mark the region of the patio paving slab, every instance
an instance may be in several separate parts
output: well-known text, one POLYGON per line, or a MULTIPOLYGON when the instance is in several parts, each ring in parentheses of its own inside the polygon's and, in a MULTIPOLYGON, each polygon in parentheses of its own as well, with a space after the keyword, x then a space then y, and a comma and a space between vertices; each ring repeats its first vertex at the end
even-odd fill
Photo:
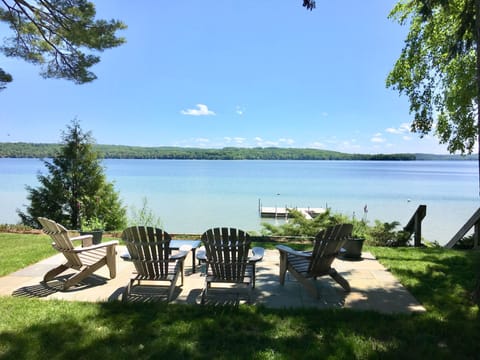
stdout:
MULTIPOLYGON (((277 250, 266 250, 263 260, 257 264, 256 286, 252 294, 252 303, 271 308, 285 308, 312 307, 321 309, 330 308, 347 308, 359 310, 372 310, 384 313, 401 313, 424 312, 425 308, 406 290, 394 276, 377 261, 371 253, 363 252, 361 261, 352 261, 336 259, 332 266, 350 282, 351 292, 347 293, 329 277, 317 278, 316 285, 321 296, 318 300, 310 296, 303 287, 287 272, 284 286, 279 284, 279 255, 277 250)), ((70 272, 66 272, 57 280, 44 284, 41 279, 47 271, 63 262, 64 258, 62 254, 58 254, 6 276, 0 278, 0 296, 21 296, 72 301, 100 302, 121 300, 126 286, 134 270, 133 264, 119 258, 126 250, 124 246, 117 246, 117 276, 113 279, 109 279, 107 266, 102 268, 79 284, 66 291, 61 290, 62 281, 70 272)), ((192 273, 191 252, 185 262, 184 287, 177 287, 172 303, 199 304, 204 281, 202 266, 197 266, 197 273, 192 273)), ((167 295, 166 287, 155 286, 142 282, 142 286, 135 286, 128 301, 152 301, 165 300, 167 295)), ((218 290, 210 293, 207 303, 225 304, 243 302, 246 298, 246 293, 238 290, 227 292, 218 290)))

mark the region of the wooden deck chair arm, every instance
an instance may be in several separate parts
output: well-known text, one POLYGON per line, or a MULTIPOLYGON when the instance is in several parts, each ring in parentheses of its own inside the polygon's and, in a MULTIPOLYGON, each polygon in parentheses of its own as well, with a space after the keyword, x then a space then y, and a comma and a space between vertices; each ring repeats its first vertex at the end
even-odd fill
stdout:
POLYGON ((265 249, 260 247, 255 247, 253 248, 252 249, 252 256, 249 257, 249 262, 254 262, 261 261, 263 258, 265 249))
POLYGON ((206 251, 204 246, 201 246, 196 252, 196 256, 197 260, 202 261, 206 261, 206 251))
POLYGON ((172 260, 180 260, 185 258, 188 254, 189 250, 179 250, 178 252, 174 254, 169 256, 169 259, 172 260))
POLYGON ((81 241, 83 247, 91 246, 93 243, 93 235, 82 235, 78 236, 72 237, 69 239, 73 242, 74 241, 81 241))
POLYGON ((277 245, 276 248, 281 252, 282 252, 296 256, 307 258, 307 259, 312 257, 312 256, 311 252, 305 252, 293 250, 293 249, 287 246, 283 245, 277 245))
POLYGON ((110 240, 112 241, 104 242, 98 244, 85 247, 77 247, 72 250, 72 252, 81 253, 79 252, 89 251, 106 247, 114 246, 119 244, 119 241, 117 240, 110 240))

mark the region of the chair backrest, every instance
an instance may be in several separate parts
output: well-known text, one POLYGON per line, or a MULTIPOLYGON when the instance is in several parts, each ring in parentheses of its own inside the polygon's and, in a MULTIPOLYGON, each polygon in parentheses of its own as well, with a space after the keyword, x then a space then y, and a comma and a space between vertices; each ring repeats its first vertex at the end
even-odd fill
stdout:
POLYGON ((60 252, 62 252, 69 262, 71 266, 81 266, 82 262, 76 253, 72 252, 74 246, 69 236, 68 231, 66 228, 52 220, 43 217, 39 217, 38 220, 42 226, 43 232, 51 237, 53 241, 52 246, 60 252))
POLYGON ((326 274, 329 270, 340 249, 346 241, 351 235, 353 228, 353 224, 341 224, 326 228, 325 230, 318 233, 315 238, 314 248, 312 252, 312 260, 310 263, 308 273, 314 276, 317 274, 320 276, 326 274))
POLYGON ((222 281, 231 282, 242 282, 244 278, 247 265, 251 240, 249 234, 244 231, 234 228, 212 228, 203 233, 201 239, 205 247, 207 265, 215 278, 222 281))
POLYGON ((157 228, 141 226, 135 226, 127 228, 123 231, 122 238, 125 242, 129 253, 138 274, 152 278, 166 277, 168 275, 169 265, 170 246, 171 236, 166 232, 161 229, 157 228))

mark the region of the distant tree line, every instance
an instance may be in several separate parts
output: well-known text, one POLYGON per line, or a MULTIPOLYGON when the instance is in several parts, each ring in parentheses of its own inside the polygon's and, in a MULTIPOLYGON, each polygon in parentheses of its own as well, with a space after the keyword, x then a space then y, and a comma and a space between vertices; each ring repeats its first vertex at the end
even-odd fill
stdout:
MULTIPOLYGON (((95 150, 99 152, 100 157, 116 159, 182 159, 227 160, 416 160, 415 154, 350 154, 332 151, 315 149, 285 148, 276 148, 272 147, 266 148, 241 148, 229 147, 218 149, 188 148, 176 147, 145 147, 114 145, 94 145, 95 150)), ((40 144, 17 142, 19 143, 0 143, 0 157, 7 158, 52 158, 58 155, 60 144, 40 144)))
MULTIPOLYGON (((477 160, 477 154, 463 156, 457 155, 415 154, 351 154, 325 150, 302 148, 279 148, 271 147, 243 148, 229 147, 218 149, 188 148, 178 147, 145 147, 114 145, 96 145, 92 145, 101 158, 122 159, 183 159, 216 160, 405 160, 477 160)), ((0 158, 54 158, 61 149, 61 144, 29 143, 17 142, 19 143, 0 143, 0 158)))

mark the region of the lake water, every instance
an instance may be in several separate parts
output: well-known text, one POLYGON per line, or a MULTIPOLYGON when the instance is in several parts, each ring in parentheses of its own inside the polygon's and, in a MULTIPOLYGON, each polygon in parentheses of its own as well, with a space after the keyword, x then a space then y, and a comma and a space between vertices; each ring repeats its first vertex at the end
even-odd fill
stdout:
MULTIPOLYGON (((258 209, 260 200, 264 206, 293 207, 330 207, 333 211, 360 218, 366 216, 370 223, 375 219, 386 221, 399 221, 404 227, 420 204, 427 204, 427 215, 423 222, 423 238, 445 244, 454 235, 479 206, 477 162, 472 161, 277 161, 139 160, 118 160, 108 159, 103 162, 108 180, 113 181, 126 208, 141 207, 143 197, 147 198, 148 206, 162 219, 163 227, 171 233, 200 233, 212 226, 232 226, 251 231, 261 230, 261 221, 258 209), (365 205, 368 211, 364 213, 365 205)), ((39 159, 0 159, 0 223, 17 223, 19 219, 15 211, 27 203, 25 185, 38 186, 36 176, 39 171, 47 172, 39 159)))

